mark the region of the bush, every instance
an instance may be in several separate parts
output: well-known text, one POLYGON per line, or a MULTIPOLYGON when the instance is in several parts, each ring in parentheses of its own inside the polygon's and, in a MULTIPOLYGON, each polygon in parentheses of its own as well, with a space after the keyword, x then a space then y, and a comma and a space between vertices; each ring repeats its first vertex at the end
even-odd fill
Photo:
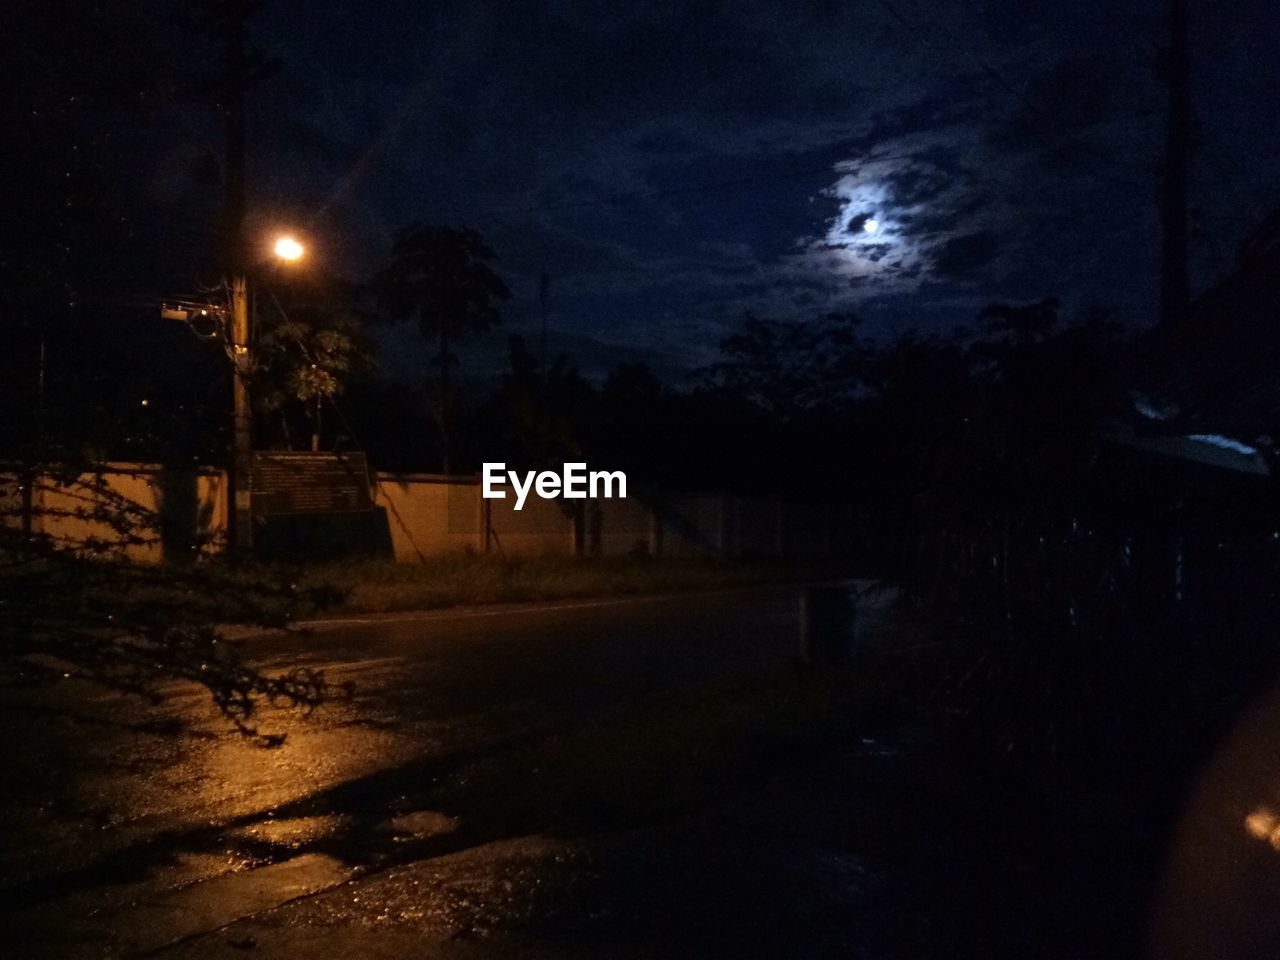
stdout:
POLYGON ((224 638, 222 625, 285 626, 299 613, 313 610, 330 599, 324 590, 299 591, 290 581, 237 569, 211 558, 180 565, 136 562, 136 553, 158 547, 162 526, 160 514, 112 490, 101 477, 75 466, 42 465, 18 468, 0 478, 0 668, 16 683, 44 683, 76 678, 159 701, 158 682, 179 677, 206 687, 218 709, 240 730, 271 743, 279 739, 260 735, 252 723, 257 706, 264 701, 311 709, 334 693, 319 672, 301 669, 272 677, 247 662, 239 645, 224 638), (36 483, 57 497, 32 497, 36 483))

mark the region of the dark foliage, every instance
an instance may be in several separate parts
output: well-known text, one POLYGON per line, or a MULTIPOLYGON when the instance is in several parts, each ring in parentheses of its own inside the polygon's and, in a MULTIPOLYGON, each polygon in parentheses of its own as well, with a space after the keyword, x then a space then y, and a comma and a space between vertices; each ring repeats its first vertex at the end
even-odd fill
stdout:
POLYGON ((424 338, 437 346, 436 363, 439 369, 439 388, 433 411, 444 449, 444 472, 452 471, 454 384, 451 368, 456 361, 450 345, 460 338, 484 332, 501 321, 499 304, 512 294, 490 264, 497 256, 474 229, 417 224, 400 229, 394 239, 391 264, 373 279, 382 308, 395 320, 415 319, 424 338))
POLYGON ((773 415, 788 421, 819 406, 846 403, 856 396, 867 351, 857 336, 857 319, 850 315, 832 314, 814 320, 796 319, 766 319, 748 315, 738 330, 720 343, 724 359, 700 371, 698 375, 704 387, 723 389, 743 396, 773 415))
POLYGON ((160 702, 160 683, 178 678, 205 686, 219 710, 240 730, 273 745, 280 738, 259 734, 253 720, 262 702, 312 709, 334 694, 321 673, 304 668, 273 677, 254 667, 224 634, 225 626, 283 627, 300 611, 310 610, 332 599, 322 592, 302 593, 261 571, 230 568, 194 549, 188 562, 136 562, 144 556, 156 559, 166 540, 163 515, 112 488, 104 478, 82 465, 11 465, 0 477, 0 668, 9 683, 50 683, 75 678, 160 702))
POLYGON ((289 448, 302 445, 301 439, 309 434, 312 448, 319 449, 324 432, 336 440, 342 432, 325 426, 325 411, 346 393, 351 384, 372 373, 375 367, 375 348, 360 310, 355 286, 314 269, 287 283, 259 283, 261 307, 255 318, 255 366, 252 389, 255 402, 277 434, 273 445, 289 448))
POLYGON ((1112 420, 1124 410, 1124 350, 1115 330, 1098 315, 1060 329, 1052 301, 1022 307, 989 309, 985 336, 969 348, 971 380, 963 415, 941 438, 915 513, 914 581, 953 660, 937 691, 938 703, 983 743, 1010 754, 1081 760, 1069 769, 1111 774, 1138 766, 1157 778, 1188 774, 1275 665, 1275 624, 1280 604, 1274 578, 1280 558, 1271 533, 1280 523, 1262 479, 1155 457, 1112 441, 1112 420))
MULTIPOLYGON (((736 469, 757 462, 780 493, 857 504, 859 520, 851 554, 869 574, 899 580, 917 601, 939 657, 925 679, 927 699, 971 745, 1005 758, 1052 759, 1060 768, 1113 774, 1136 765, 1154 777, 1187 775, 1276 664, 1275 624, 1280 618, 1280 589, 1276 588, 1280 515, 1271 504, 1268 480, 1142 452, 1119 442, 1115 424, 1133 417, 1134 360, 1142 350, 1099 310, 1063 323, 1054 299, 1019 305, 995 304, 981 313, 976 330, 943 337, 907 336, 891 344, 831 339, 823 321, 776 324, 752 318, 724 344, 724 361, 706 371, 707 392, 753 427, 739 432, 728 417, 721 437, 732 437, 725 457, 736 469), (762 446, 771 456, 751 461, 762 446)), ((696 394, 672 401, 709 448, 713 431, 686 414, 699 408, 696 394)))

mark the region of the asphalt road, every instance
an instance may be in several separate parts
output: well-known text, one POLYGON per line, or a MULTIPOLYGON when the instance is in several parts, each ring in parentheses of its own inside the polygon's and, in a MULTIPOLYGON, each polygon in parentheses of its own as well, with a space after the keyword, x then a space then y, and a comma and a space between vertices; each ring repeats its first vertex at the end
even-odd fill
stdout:
MULTIPOLYGON (((259 720, 263 730, 288 734, 284 746, 264 750, 225 728, 200 689, 174 682, 159 709, 72 682, 48 695, 6 690, 0 700, 7 734, 0 749, 7 774, 0 797, 5 836, 0 852, 4 915, 0 931, 19 956, 132 956, 163 949, 197 956, 199 939, 290 900, 344 887, 392 850, 400 861, 437 862, 458 824, 446 814, 414 809, 407 785, 425 783, 490 751, 709 682, 776 669, 795 655, 798 645, 798 589, 776 587, 674 597, 525 605, 316 622, 307 634, 248 638, 247 647, 270 671, 305 666, 322 669, 331 680, 355 683, 355 697, 305 717, 270 711, 259 720), (177 736, 168 728, 178 719, 196 727, 177 736), (306 841, 333 837, 330 846, 306 841)), ((552 863, 572 859, 570 851, 544 851, 552 863)))
MULTIPOLYGON (((231 730, 194 686, 174 682, 158 709, 72 681, 48 693, 0 690, 5 736, 0 742, 0 957, 87 958, 501 960, 778 960, 1133 957, 1141 890, 1118 862, 1130 821, 1098 819, 1108 808, 1086 791, 1058 801, 1037 782, 995 781, 930 727, 914 730, 897 718, 876 729, 861 719, 807 751, 779 730, 816 728, 795 710, 863 682, 860 665, 800 682, 788 670, 799 649, 799 587, 772 587, 664 598, 524 605, 322 622, 307 634, 247 638, 248 649, 272 671, 308 665, 355 687, 355 696, 305 717, 270 710, 258 720, 263 731, 287 734, 284 745, 265 750, 231 730), (702 722, 718 681, 772 676, 762 684, 732 684, 720 707, 746 702, 748 727, 702 722), (745 729, 746 740, 714 738, 745 729)), ((1277 806, 1250 801, 1217 826, 1259 857, 1274 856, 1277 806)), ((887 608, 881 640, 895 635, 887 608)))

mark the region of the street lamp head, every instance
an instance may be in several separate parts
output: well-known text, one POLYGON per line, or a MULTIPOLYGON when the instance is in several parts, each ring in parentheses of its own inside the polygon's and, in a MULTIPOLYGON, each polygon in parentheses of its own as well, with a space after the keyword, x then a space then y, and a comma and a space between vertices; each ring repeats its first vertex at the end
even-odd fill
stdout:
POLYGON ((274 248, 274 252, 276 256, 284 260, 295 261, 302 257, 304 250, 301 244, 292 237, 288 236, 282 236, 276 242, 274 248))

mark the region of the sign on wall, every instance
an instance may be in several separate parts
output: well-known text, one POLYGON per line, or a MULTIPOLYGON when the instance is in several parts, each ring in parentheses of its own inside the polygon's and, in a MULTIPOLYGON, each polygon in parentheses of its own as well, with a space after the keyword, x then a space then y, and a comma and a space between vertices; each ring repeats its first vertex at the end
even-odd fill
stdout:
POLYGON ((252 506, 254 515, 265 516, 287 514, 348 512, 372 509, 372 503, 366 459, 363 452, 332 453, 288 451, 258 451, 254 453, 252 471, 252 506))

